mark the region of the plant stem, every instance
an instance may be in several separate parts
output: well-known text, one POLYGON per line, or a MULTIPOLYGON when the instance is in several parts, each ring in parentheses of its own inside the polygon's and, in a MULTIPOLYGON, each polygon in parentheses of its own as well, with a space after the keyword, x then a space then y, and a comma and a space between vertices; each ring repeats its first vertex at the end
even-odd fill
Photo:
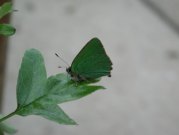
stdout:
POLYGON ((0 123, 5 120, 13 116, 18 112, 15 111, 11 113, 4 117, 0 119, 0 123))

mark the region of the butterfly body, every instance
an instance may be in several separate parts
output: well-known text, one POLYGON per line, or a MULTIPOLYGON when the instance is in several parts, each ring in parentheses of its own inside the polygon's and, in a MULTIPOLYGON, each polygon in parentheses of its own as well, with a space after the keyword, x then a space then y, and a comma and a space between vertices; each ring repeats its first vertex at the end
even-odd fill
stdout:
POLYGON ((111 60, 110 59, 107 55, 101 42, 98 38, 93 38, 85 45, 75 58, 72 63, 70 67, 66 69, 67 73, 71 75, 72 80, 80 82, 81 81, 89 80, 93 80, 99 78, 103 76, 111 76, 112 64, 111 60))
POLYGON ((70 67, 66 69, 67 73, 70 74, 72 80, 76 81, 77 82, 83 81, 87 79, 85 78, 84 78, 78 74, 75 73, 71 71, 71 67, 70 67))

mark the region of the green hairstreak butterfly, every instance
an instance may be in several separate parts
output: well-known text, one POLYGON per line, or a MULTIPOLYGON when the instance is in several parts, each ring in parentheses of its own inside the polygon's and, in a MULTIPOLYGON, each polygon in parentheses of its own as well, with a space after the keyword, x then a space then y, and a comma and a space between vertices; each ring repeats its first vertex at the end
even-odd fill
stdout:
POLYGON ((99 78, 103 76, 111 76, 112 64, 111 60, 110 59, 106 53, 103 46, 101 42, 98 38, 93 38, 85 45, 74 59, 72 62, 71 66, 66 69, 67 73, 71 75, 72 80, 80 82, 81 81, 89 80, 93 80, 99 78))

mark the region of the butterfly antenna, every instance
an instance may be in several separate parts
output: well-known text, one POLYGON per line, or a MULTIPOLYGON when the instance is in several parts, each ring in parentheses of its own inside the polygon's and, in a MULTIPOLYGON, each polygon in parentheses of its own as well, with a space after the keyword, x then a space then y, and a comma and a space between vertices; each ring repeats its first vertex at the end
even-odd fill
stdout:
MULTIPOLYGON (((71 66, 63 59, 56 53, 54 54, 59 58, 69 67, 71 66)), ((61 68, 60 66, 59 68, 61 68)))

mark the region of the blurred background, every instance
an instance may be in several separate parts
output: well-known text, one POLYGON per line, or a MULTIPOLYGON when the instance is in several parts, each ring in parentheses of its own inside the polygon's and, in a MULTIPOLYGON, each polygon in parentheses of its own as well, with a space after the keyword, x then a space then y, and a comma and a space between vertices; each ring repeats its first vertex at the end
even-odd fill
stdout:
POLYGON ((37 116, 20 117, 20 116, 13 117, 8 121, 19 130, 17 135, 97 135, 101 134, 106 135, 179 135, 179 109, 178 105, 179 101, 179 26, 179 0, 14 0, 14 9, 19 10, 11 15, 11 22, 17 30, 16 34, 9 38, 6 56, 5 72, 1 69, 4 74, 3 96, 1 93, 2 105, 2 113, 7 114, 13 111, 16 107, 16 84, 18 72, 23 54, 26 49, 33 48, 39 49, 44 56, 48 75, 56 74, 65 70, 57 68, 65 64, 57 58, 53 53, 58 53, 70 64, 74 58, 87 41, 94 37, 98 37, 102 42, 113 63, 112 78, 105 77, 100 83, 107 88, 105 91, 98 91, 89 96, 76 101, 65 103, 60 105, 69 116, 78 122, 79 126, 69 126, 59 125, 37 116))

